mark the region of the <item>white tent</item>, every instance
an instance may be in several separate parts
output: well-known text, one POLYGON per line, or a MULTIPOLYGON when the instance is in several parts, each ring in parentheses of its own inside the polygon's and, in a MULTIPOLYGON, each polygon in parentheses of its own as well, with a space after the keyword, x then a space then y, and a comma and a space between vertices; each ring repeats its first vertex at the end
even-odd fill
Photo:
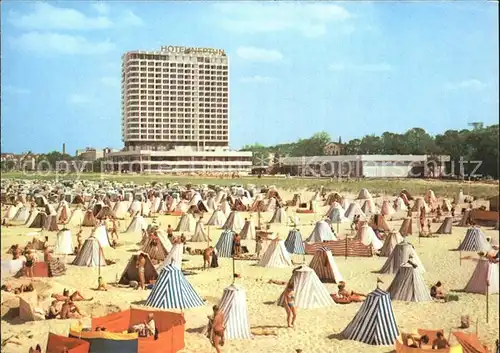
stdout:
POLYGON ((377 250, 381 249, 383 245, 382 241, 378 238, 372 228, 366 223, 365 223, 359 227, 356 237, 358 239, 365 245, 367 246, 371 245, 375 250, 377 250))
POLYGON ((91 236, 86 239, 79 252, 71 264, 78 266, 94 267, 101 266, 106 266, 106 262, 102 248, 98 240, 95 237, 91 236))
POLYGON ((373 200, 374 199, 366 199, 363 204, 361 208, 361 210, 365 215, 369 215, 377 213, 377 208, 373 200))
POLYGON ((404 239, 400 234, 399 232, 390 231, 384 240, 384 243, 379 253, 380 256, 388 257, 391 253, 396 245, 402 242, 404 239))
POLYGON ((402 197, 398 197, 396 200, 396 211, 407 211, 408 209, 402 197))
POLYGON ((63 229, 57 233, 56 244, 55 243, 54 253, 57 254, 62 254, 66 255, 73 254, 74 250, 71 231, 67 229, 63 229))
POLYGON ((482 252, 486 253, 490 251, 492 247, 486 238, 485 234, 481 230, 481 229, 476 227, 472 227, 467 230, 465 237, 459 246, 457 250, 464 251, 469 251, 482 252))
POLYGON ((180 268, 182 267, 182 261, 184 249, 184 245, 181 243, 177 243, 172 245, 172 247, 170 251, 165 259, 163 266, 167 266, 171 264, 180 268))
POLYGON ((372 197, 368 190, 366 188, 362 188, 359 193, 357 199, 372 199, 372 197))
POLYGON ((324 247, 320 247, 316 252, 314 256, 309 265, 310 268, 314 270, 321 282, 328 283, 338 283, 344 280, 337 265, 330 249, 324 247))
POLYGON ((381 214, 385 216, 390 216, 394 214, 395 212, 395 211, 390 202, 386 200, 384 200, 381 209, 381 214))
POLYGON ((365 219, 367 217, 356 202, 352 202, 348 207, 344 215, 347 219, 352 220, 353 220, 355 216, 360 215, 361 218, 365 219))
POLYGON ((243 287, 235 284, 232 284, 223 290, 224 292, 218 306, 224 315, 225 338, 229 340, 242 339, 251 339, 252 337, 248 316, 246 293, 243 287))
POLYGON ((305 241, 310 243, 313 242, 319 242, 333 240, 337 240, 337 238, 333 232, 332 231, 329 225, 324 221, 318 221, 315 226, 315 227, 310 235, 305 241))
POLYGON ((100 225, 95 228, 94 229, 91 235, 95 237, 103 248, 112 246, 111 245, 111 243, 109 239, 108 233, 104 225, 100 225))
POLYGON ((204 224, 201 220, 196 223, 194 234, 190 240, 192 242, 208 242, 209 238, 207 233, 206 232, 204 226, 204 224))
POLYGON ((290 255, 286 249, 284 241, 278 239, 274 239, 269 245, 266 251, 262 257, 259 261, 257 265, 262 267, 271 268, 283 268, 287 267, 292 266, 292 263, 290 255))
POLYGON ((399 268, 410 261, 417 265, 417 269, 423 273, 425 269, 412 245, 406 241, 404 241, 396 245, 383 266, 380 271, 380 273, 388 274, 392 274, 396 273, 399 268))
POLYGON ((238 211, 232 211, 229 215, 226 221, 222 227, 224 229, 228 229, 238 233, 241 231, 244 225, 244 221, 238 211))
POLYGON ((256 239, 256 232, 255 225, 252 219, 248 220, 246 220, 243 228, 240 233, 240 235, 241 239, 254 240, 256 239))
POLYGON ((282 207, 277 207, 270 221, 268 222, 270 223, 287 224, 288 219, 284 208, 282 207))
POLYGON ((484 258, 480 258, 472 275, 470 279, 465 288, 465 292, 469 293, 486 294, 486 290, 490 294, 499 294, 499 263, 491 263, 488 259, 484 258))
POLYGON ((124 233, 127 233, 142 234, 142 231, 147 229, 148 226, 146 220, 142 217, 144 216, 137 215, 132 218, 132 219, 129 225, 124 233))
POLYGON ((344 217, 345 211, 339 203, 335 202, 334 202, 326 214, 325 217, 329 219, 331 222, 335 224, 340 223, 347 221, 348 221, 348 219, 344 217))
POLYGON ((226 221, 228 219, 227 218, 223 212, 219 209, 216 209, 213 213, 208 222, 207 221, 207 225, 213 225, 218 227, 222 227, 226 221))
POLYGON ((194 233, 196 225, 196 221, 194 217, 191 213, 184 213, 181 218, 175 230, 177 232, 181 232, 194 233))
POLYGON ((130 203, 126 201, 117 201, 113 208, 113 211, 116 217, 120 219, 122 219, 126 217, 127 211, 130 207, 130 203))
POLYGON ((76 208, 72 213, 67 223, 70 226, 78 226, 82 225, 84 217, 84 213, 80 208, 76 208))
MULTIPOLYGON (((324 284, 320 280, 313 269, 304 265, 294 270, 290 281, 294 284, 295 306, 300 309, 309 309, 326 307, 336 305, 324 284)), ((283 306, 285 305, 284 296, 284 291, 278 300, 278 305, 283 306)))

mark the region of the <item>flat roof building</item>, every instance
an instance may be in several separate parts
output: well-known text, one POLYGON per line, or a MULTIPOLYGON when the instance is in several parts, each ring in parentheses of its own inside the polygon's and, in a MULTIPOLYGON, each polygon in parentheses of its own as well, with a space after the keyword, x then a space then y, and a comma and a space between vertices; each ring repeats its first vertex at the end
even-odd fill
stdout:
POLYGON ((182 172, 204 170, 249 172, 252 164, 252 152, 229 152, 229 62, 225 51, 221 49, 185 47, 179 46, 164 46, 156 51, 133 51, 125 53, 122 58, 122 137, 125 147, 121 152, 111 153, 106 157, 106 161, 122 162, 121 167, 129 168, 133 164, 137 168, 144 163, 137 171, 158 170, 182 172))

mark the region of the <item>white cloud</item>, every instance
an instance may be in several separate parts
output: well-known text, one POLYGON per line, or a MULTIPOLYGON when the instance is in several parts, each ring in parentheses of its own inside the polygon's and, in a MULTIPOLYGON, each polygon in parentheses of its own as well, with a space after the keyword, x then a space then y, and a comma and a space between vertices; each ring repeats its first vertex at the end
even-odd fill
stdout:
POLYGON ((387 72, 392 71, 392 66, 386 63, 368 64, 355 65, 353 64, 340 64, 332 64, 329 66, 329 70, 334 71, 340 71, 375 72, 387 72))
POLYGON ((106 76, 108 77, 103 77, 100 79, 101 83, 107 86, 114 87, 119 87, 120 85, 120 81, 118 78, 114 77, 106 76))
POLYGON ((464 80, 460 82, 454 83, 449 83, 445 85, 445 89, 448 90, 459 90, 464 89, 477 90, 481 90, 487 87, 487 84, 484 83, 479 80, 475 79, 467 79, 469 80, 464 80))
POLYGON ((96 42, 92 42, 81 36, 76 36, 49 32, 45 33, 35 31, 22 34, 18 37, 9 39, 11 43, 16 49, 43 54, 63 54, 72 55, 76 54, 85 55, 89 55, 102 54, 110 51, 114 49, 114 44, 108 41, 96 42))
POLYGON ((101 1, 91 4, 91 6, 92 8, 101 15, 105 15, 109 13, 109 6, 103 2, 101 1))
POLYGON ((84 30, 103 29, 110 28, 113 24, 111 20, 105 16, 90 17, 79 11, 69 8, 57 7, 47 3, 41 2, 34 2, 33 5, 34 10, 30 13, 22 14, 12 11, 9 14, 9 22, 15 26, 22 29, 31 30, 41 29, 46 30, 84 30))
POLYGON ((16 95, 26 95, 31 93, 32 92, 28 89, 6 85, 8 86, 2 87, 1 91, 5 93, 16 95))
POLYGON ((267 83, 272 82, 276 80, 274 77, 262 76, 256 75, 254 76, 241 78, 243 79, 239 80, 243 83, 267 83))
POLYGON ((68 96, 68 102, 69 104, 78 105, 88 103, 90 102, 90 99, 86 96, 79 94, 72 94, 68 96))
POLYGON ((144 21, 132 11, 129 10, 125 12, 125 14, 120 19, 120 23, 127 26, 142 26, 144 25, 144 21))
POLYGON ((266 62, 270 62, 279 61, 283 59, 283 55, 279 51, 275 50, 271 50, 253 47, 239 47, 236 52, 239 57, 246 60, 253 61, 266 62))
POLYGON ((307 37, 318 37, 327 33, 328 26, 335 23, 343 24, 353 16, 344 8, 335 4, 308 4, 292 2, 266 3, 257 2, 237 3, 218 3, 213 5, 217 13, 215 21, 217 25, 225 29, 236 32, 247 33, 275 32, 280 31, 296 31, 307 37))

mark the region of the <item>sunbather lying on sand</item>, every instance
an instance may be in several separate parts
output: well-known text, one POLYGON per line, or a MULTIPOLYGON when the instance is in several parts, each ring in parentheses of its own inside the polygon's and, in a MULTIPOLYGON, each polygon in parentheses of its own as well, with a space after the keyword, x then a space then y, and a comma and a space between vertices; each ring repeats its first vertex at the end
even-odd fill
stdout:
POLYGON ((85 299, 79 292, 80 291, 75 291, 73 294, 69 295, 69 290, 65 289, 64 290, 62 295, 55 293, 50 296, 54 298, 59 301, 65 301, 69 299, 72 301, 90 301, 94 298, 85 299))
POLYGON ((34 291, 34 288, 32 283, 26 285, 22 285, 16 288, 13 288, 11 284, 8 284, 2 285, 1 289, 7 292, 11 292, 15 294, 18 294, 26 292, 30 292, 34 291))
POLYGON ((431 287, 430 292, 431 297, 437 300, 446 300, 446 295, 442 287, 442 284, 439 280, 435 285, 431 287))
POLYGON ((406 346, 413 348, 422 348, 422 344, 428 344, 429 342, 429 337, 426 335, 420 336, 415 334, 409 333, 402 333, 401 335, 403 344, 406 346))
POLYGON ((347 289, 345 281, 340 281, 338 285, 338 296, 339 298, 348 299, 352 302, 357 302, 362 301, 365 299, 366 295, 359 293, 357 293, 351 290, 347 289))

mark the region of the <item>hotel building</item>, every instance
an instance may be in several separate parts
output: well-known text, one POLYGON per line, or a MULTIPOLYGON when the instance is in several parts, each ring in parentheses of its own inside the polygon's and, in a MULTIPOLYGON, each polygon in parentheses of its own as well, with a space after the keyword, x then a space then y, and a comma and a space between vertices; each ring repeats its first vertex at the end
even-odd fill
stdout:
POLYGON ((252 152, 229 151, 229 62, 224 50, 219 49, 164 46, 158 51, 134 51, 125 53, 122 58, 122 139, 124 143, 124 150, 106 155, 106 161, 117 165, 114 170, 183 172, 194 171, 230 171, 249 172, 252 164, 252 152))

